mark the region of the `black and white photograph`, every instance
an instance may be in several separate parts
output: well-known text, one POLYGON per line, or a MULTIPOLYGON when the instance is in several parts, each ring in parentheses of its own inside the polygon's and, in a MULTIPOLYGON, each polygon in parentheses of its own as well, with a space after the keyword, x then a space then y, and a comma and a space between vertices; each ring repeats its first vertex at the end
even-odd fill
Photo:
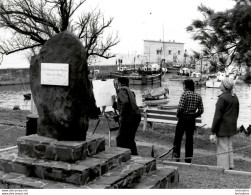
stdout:
POLYGON ((193 194, 210 193, 240 195, 250 195, 251 183, 251 0, 82 0, 0 0, 0 194, 5 195, 28 195, 49 193, 76 194, 89 193, 128 193, 128 188, 132 192, 174 194, 188 193, 193 194))

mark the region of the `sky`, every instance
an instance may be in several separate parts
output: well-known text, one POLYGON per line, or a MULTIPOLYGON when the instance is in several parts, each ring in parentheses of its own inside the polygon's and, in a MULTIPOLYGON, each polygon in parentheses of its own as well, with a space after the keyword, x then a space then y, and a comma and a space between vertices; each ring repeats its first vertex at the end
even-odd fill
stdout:
POLYGON ((121 41, 115 49, 121 53, 133 53, 136 51, 143 54, 143 40, 156 40, 173 41, 185 43, 185 49, 194 49, 194 47, 198 47, 198 44, 195 44, 191 37, 192 35, 186 32, 186 27, 190 25, 194 19, 203 18, 197 8, 201 3, 217 11, 228 9, 233 7, 236 3, 232 0, 123 0, 90 0, 87 2, 91 2, 90 9, 95 8, 95 6, 99 7, 105 16, 115 17, 112 26, 113 32, 118 32, 121 41))
MULTIPOLYGON (((112 52, 120 54, 143 54, 143 40, 159 40, 180 42, 185 43, 185 47, 188 51, 195 50, 199 50, 199 45, 192 40, 192 35, 186 31, 186 27, 190 25, 194 19, 203 18, 197 8, 201 3, 217 11, 222 11, 233 8, 236 3, 232 0, 87 0, 84 4, 84 9, 92 10, 96 10, 100 9, 106 19, 113 17, 114 19, 110 28, 106 30, 114 34, 118 33, 120 43, 112 49, 112 52)), ((5 57, 0 68, 11 67, 29 67, 29 62, 23 54, 14 54, 9 56, 5 57)))

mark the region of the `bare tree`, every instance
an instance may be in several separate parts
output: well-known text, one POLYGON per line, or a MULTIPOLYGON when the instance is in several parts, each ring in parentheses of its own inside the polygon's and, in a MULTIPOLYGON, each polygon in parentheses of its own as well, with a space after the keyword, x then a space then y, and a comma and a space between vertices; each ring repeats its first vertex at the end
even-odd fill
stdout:
POLYGON ((1 56, 6 55, 25 50, 30 49, 33 53, 37 53, 38 49, 51 37, 63 31, 68 30, 70 31, 80 38, 87 52, 87 58, 97 56, 107 58, 115 57, 115 54, 110 53, 110 49, 119 42, 117 33, 114 37, 111 33, 107 35, 106 40, 103 36, 106 29, 111 25, 113 18, 106 21, 101 11, 91 11, 87 13, 82 13, 80 17, 73 17, 76 12, 87 0, 7 0, 0 0, 0 30, 2 29, 12 35, 0 41, 0 52, 1 56))

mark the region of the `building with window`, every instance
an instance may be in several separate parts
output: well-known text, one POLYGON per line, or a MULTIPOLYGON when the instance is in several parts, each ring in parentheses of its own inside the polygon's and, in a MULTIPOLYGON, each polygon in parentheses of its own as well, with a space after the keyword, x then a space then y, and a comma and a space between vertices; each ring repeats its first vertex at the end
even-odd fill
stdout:
POLYGON ((184 59, 184 51, 185 53, 184 47, 184 43, 174 42, 176 41, 171 42, 171 41, 166 42, 164 41, 144 40, 144 53, 145 61, 149 63, 160 63, 162 59, 163 60, 166 62, 164 63, 173 62, 178 64, 183 63, 184 59))

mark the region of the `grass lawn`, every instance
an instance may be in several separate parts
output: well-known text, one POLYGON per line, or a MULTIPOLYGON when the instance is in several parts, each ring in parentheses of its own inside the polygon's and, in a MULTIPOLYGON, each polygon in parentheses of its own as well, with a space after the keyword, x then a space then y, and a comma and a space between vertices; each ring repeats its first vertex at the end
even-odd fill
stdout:
MULTIPOLYGON (((251 176, 228 174, 213 170, 206 167, 200 167, 175 164, 178 168, 180 179, 179 185, 176 188, 183 189, 232 189, 251 188, 251 176)), ((140 156, 151 156, 153 147, 154 149, 154 158, 166 152, 171 149, 175 130, 175 126, 170 126, 166 124, 155 124, 154 131, 143 131, 143 126, 141 123, 136 134, 136 139, 138 150, 140 156)), ((0 148, 7 148, 16 145, 17 138, 26 134, 26 122, 29 111, 0 109, 0 148)), ((192 161, 193 164, 206 165, 211 165, 216 166, 216 157, 215 153, 216 149, 216 145, 209 142, 210 128, 203 128, 198 131, 198 136, 196 131, 194 137, 194 158, 192 161)), ((235 161, 234 159, 235 166, 235 170, 242 171, 251 172, 251 136, 247 137, 242 133, 235 136, 233 142, 235 161)), ((96 130, 95 134, 105 135, 108 139, 109 128, 105 120, 102 119, 96 130)), ((92 133, 98 120, 90 120, 88 133, 92 133)), ((168 161, 172 161, 170 153, 159 160, 159 163, 168 161)), ((114 140, 117 132, 112 132, 112 146, 116 145, 114 140)), ((182 150, 181 157, 184 156, 184 146, 185 136, 182 143, 182 150)))

